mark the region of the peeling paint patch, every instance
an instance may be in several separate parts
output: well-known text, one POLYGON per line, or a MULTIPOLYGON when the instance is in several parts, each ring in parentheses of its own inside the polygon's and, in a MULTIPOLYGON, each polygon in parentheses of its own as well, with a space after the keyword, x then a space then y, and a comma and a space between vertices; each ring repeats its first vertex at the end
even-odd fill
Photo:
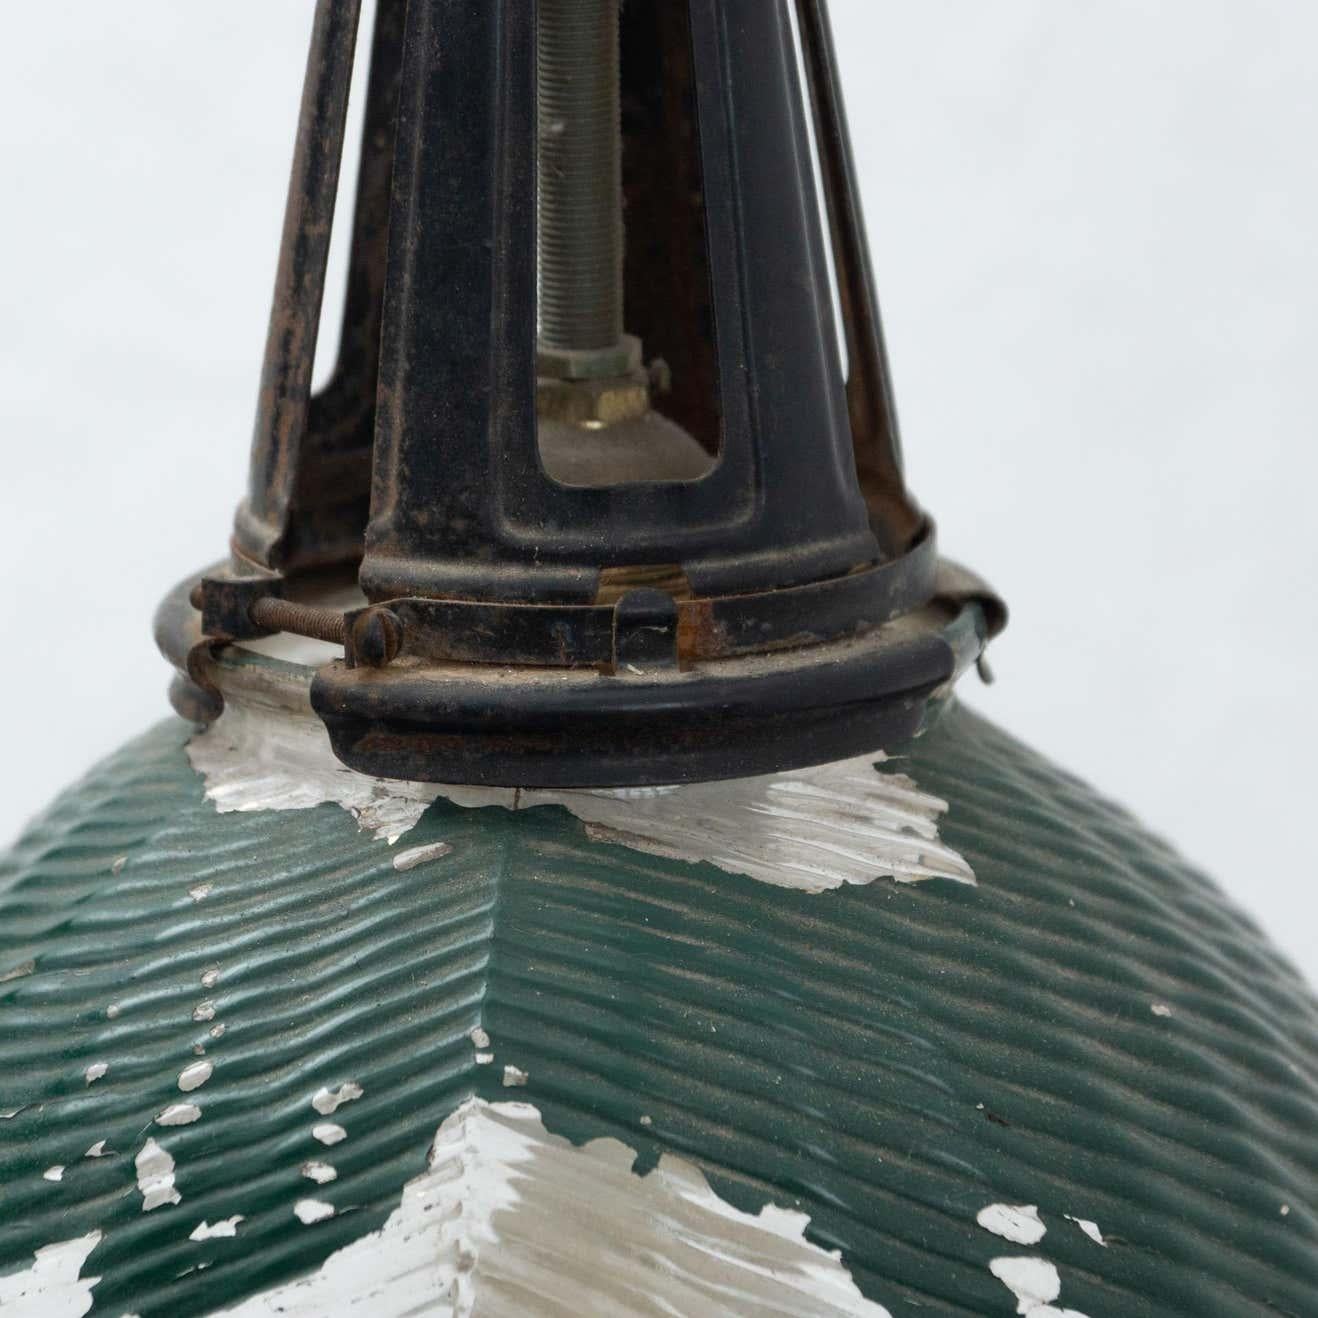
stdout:
POLYGON ((101 1062, 90 1064, 84 1072, 85 1082, 88 1086, 107 1075, 109 1069, 108 1064, 101 1062))
POLYGON ((206 882, 194 886, 189 889, 189 895, 194 903, 199 903, 205 900, 213 891, 214 887, 213 883, 206 882))
POLYGON ((525 1087, 530 1079, 528 1073, 513 1065, 504 1065, 503 1083, 504 1087, 525 1087))
POLYGON ((155 1119, 157 1125, 166 1127, 186 1125, 196 1122, 202 1115, 201 1110, 198 1106, 189 1103, 168 1105, 155 1119))
POLYGON ((976 1218, 978 1225, 988 1231, 1014 1243, 1029 1245, 1037 1244, 1046 1235, 1046 1227, 1039 1217, 1037 1205, 1012 1206, 1000 1203, 993 1203, 980 1210, 976 1218))
POLYGON ((449 844, 438 842, 402 851, 393 858, 394 869, 401 872, 413 870, 431 861, 451 854, 452 848, 449 844))
POLYGON ((1154 1003, 1149 1006, 1152 1014, 1161 1018, 1166 1018, 1172 1016, 1173 1012, 1171 1007, 1164 1003, 1154 1003))
POLYGON ((46 1169, 42 1174, 42 1179, 51 1182, 60 1182, 63 1178, 65 1166, 56 1164, 46 1169))
POLYGON ((1093 1221, 1068 1214, 1064 1214, 1065 1219, 1072 1222, 1093 1241, 1101 1246, 1106 1247, 1106 1243, 1097 1224, 1093 1221))
POLYGON ((1049 1304, 1060 1296, 1061 1284, 1057 1267, 1044 1259, 1031 1257, 1002 1257, 991 1260, 990 1271, 1012 1291, 1018 1301, 1017 1314, 1027 1315, 1041 1306, 1049 1304))
POLYGON ((197 1225, 189 1235, 190 1241, 199 1242, 214 1239, 236 1237, 238 1227, 246 1218, 242 1215, 235 1215, 227 1219, 216 1222, 213 1226, 209 1224, 204 1220, 197 1225))
POLYGON ((474 1058, 476 1065, 488 1065, 493 1062, 495 1056, 493 1052, 476 1052, 474 1058))
POLYGON ((26 1109, 26 1105, 0 1111, 0 1120, 12 1120, 26 1109))
POLYGON ((203 987, 210 988, 214 987, 218 983, 220 976, 220 971, 218 967, 212 967, 204 971, 200 978, 200 982, 203 987))
POLYGON ((116 858, 111 865, 111 873, 116 876, 122 873, 128 861, 128 857, 125 855, 116 858))
POLYGON ((122 1009, 120 1005, 116 1003, 112 1003, 107 1006, 105 1010, 105 1014, 107 1018, 112 1020, 119 1017, 122 1009))
POLYGON ((112 1151, 107 1148, 108 1141, 103 1139, 98 1141, 89 1147, 84 1155, 84 1159, 97 1159, 105 1157, 112 1156, 112 1151))
POLYGON ((574 1311, 623 1318, 657 1314, 810 1314, 814 1318, 892 1318, 887 1308, 863 1297, 840 1257, 805 1240, 807 1215, 770 1205, 757 1214, 742 1212, 715 1195, 699 1168, 670 1153, 645 1178, 632 1172, 636 1152, 615 1139, 598 1139, 580 1148, 545 1130, 537 1108, 525 1103, 489 1103, 472 1098, 444 1122, 432 1143, 426 1171, 405 1186, 400 1204, 382 1228, 333 1253, 317 1272, 254 1297, 227 1311, 229 1318, 314 1318, 351 1308, 378 1318, 424 1313, 523 1318, 529 1295, 572 1296, 574 1311))
POLYGON ((92 1288, 102 1279, 98 1277, 81 1278, 80 1274, 88 1259, 102 1239, 101 1231, 93 1231, 87 1235, 43 1247, 35 1252, 32 1266, 23 1271, 0 1276, 0 1311, 18 1318, 27 1315, 33 1318, 82 1318, 93 1308, 92 1288))
POLYGON ((192 1018, 194 1022, 206 1022, 214 1019, 216 1012, 215 1004, 210 1001, 203 1001, 193 1009, 192 1018))
POLYGON ((326 1122, 315 1125, 312 1130, 313 1137, 326 1146, 334 1146, 347 1138, 347 1132, 342 1126, 336 1123, 326 1122))
POLYGON ((352 1080, 342 1084, 335 1092, 324 1086, 316 1092, 311 1101, 315 1110, 322 1115, 332 1115, 340 1106, 361 1098, 364 1092, 361 1086, 352 1080))
POLYGON ((210 1061, 201 1061, 190 1065, 181 1072, 178 1078, 178 1088, 184 1092, 190 1092, 199 1088, 208 1082, 213 1075, 214 1067, 210 1061))
MULTIPOLYGON (((688 862, 703 862, 774 885, 815 892, 888 878, 903 884, 938 878, 969 884, 977 882, 968 862, 939 838, 938 824, 949 803, 921 790, 908 776, 881 770, 882 753, 775 775, 655 790, 543 791, 446 786, 378 780, 347 770, 332 754, 324 727, 310 711, 248 707, 231 700, 220 719, 188 744, 189 759, 207 783, 207 795, 219 810, 297 810, 333 801, 354 815, 360 826, 393 843, 415 825, 429 804, 441 797, 467 809, 496 806, 514 810, 557 804, 583 821, 593 839, 688 862)), ((395 859, 404 870, 445 852, 418 848, 395 859)))
POLYGON ((491 1044, 491 1038, 484 1028, 478 1026, 469 1031, 469 1037, 475 1048, 484 1050, 489 1048, 491 1044))
POLYGON ((337 1179, 338 1173, 333 1166, 323 1162, 312 1160, 303 1164, 300 1170, 303 1177, 321 1185, 330 1183, 337 1179))
POLYGON ((563 805, 595 828, 595 840, 618 843, 657 855, 689 861, 706 861, 722 869, 775 885, 814 893, 886 877, 906 884, 940 877, 971 885, 977 881, 967 861, 938 838, 938 821, 948 808, 947 802, 921 791, 908 776, 878 770, 882 755, 869 755, 827 765, 761 777, 684 786, 662 795, 606 792, 522 792, 520 806, 554 803, 563 805))
POLYGON ((175 1185, 175 1162, 171 1155, 159 1146, 154 1139, 149 1138, 135 1157, 138 1190, 143 1194, 142 1212, 148 1212, 165 1205, 173 1205, 181 1202, 181 1196, 175 1185))
POLYGON ((331 801, 353 814, 360 827, 391 843, 410 830, 440 793, 433 785, 378 780, 348 771, 333 755, 324 726, 311 712, 245 705, 237 699, 228 702, 220 719, 189 742, 187 752, 194 768, 206 780, 206 795, 219 812, 310 809, 331 801))
POLYGON ((990 1270, 1017 1298, 1017 1314, 1030 1318, 1087 1318, 1076 1310, 1054 1308, 1052 1302, 1059 1297, 1061 1289, 1060 1275, 1055 1265, 1048 1261, 1037 1257, 1002 1257, 991 1260, 990 1270))
POLYGON ((330 1218, 334 1216, 336 1211, 333 1205, 326 1202, 312 1199, 298 1200, 294 1207, 294 1213, 304 1225, 311 1225, 330 1218))
POLYGON ((8 970, 0 972, 0 984, 30 976, 35 972, 36 966, 35 960, 29 960, 8 970))

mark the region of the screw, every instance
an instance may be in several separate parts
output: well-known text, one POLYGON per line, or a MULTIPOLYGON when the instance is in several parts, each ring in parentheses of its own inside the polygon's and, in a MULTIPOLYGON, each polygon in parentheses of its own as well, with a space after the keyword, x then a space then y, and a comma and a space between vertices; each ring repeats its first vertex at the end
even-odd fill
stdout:
MULTIPOLYGON (((541 352, 551 358, 560 353, 576 358, 596 352, 616 356, 623 339, 623 239, 622 216, 619 0, 539 0, 537 75, 539 126, 539 328, 541 352)), ((568 368, 574 378, 602 373, 576 361, 568 368)))
POLYGON ((353 621, 351 654, 354 665, 370 667, 385 667, 396 657, 402 645, 403 625, 397 615, 387 608, 375 607, 362 613, 353 621))

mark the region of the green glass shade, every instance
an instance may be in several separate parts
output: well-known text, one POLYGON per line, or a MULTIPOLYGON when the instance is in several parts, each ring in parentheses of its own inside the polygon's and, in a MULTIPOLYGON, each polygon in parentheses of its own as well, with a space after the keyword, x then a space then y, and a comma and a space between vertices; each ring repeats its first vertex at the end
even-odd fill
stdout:
MULTIPOLYGON (((1221 893, 1123 812, 958 705, 889 766, 949 805, 938 832, 977 880, 874 881, 799 892, 690 858, 652 854, 553 805, 513 811, 437 800, 393 847, 336 806, 218 813, 184 748, 193 730, 171 721, 127 746, 59 800, 0 865, 0 1297, 35 1295, 38 1250, 78 1240, 83 1290, 95 1313, 188 1316, 295 1294, 360 1242, 384 1259, 407 1187, 425 1174, 434 1134, 474 1100, 523 1121, 531 1108, 562 1165, 608 1147, 614 1183, 654 1194, 665 1165, 701 1182, 741 1228, 769 1207, 804 1215, 799 1244, 844 1279, 847 1303, 783 1279, 780 1310, 717 1287, 670 1311, 934 1314, 1232 1315, 1313 1313, 1318 1274, 1318 1008, 1304 983, 1221 893), (1032 1302, 1003 1260, 1031 1259, 1061 1291, 1032 1302)), ((622 1252, 584 1278, 566 1256, 535 1261, 538 1278, 564 1277, 575 1313, 655 1313, 677 1282, 661 1256, 622 1252)), ((467 1270, 475 1313, 560 1312, 550 1293, 519 1297, 511 1260, 536 1246, 510 1227, 467 1270)), ((556 1230, 585 1213, 602 1173, 554 1182, 556 1230)), ((350 1312, 399 1313, 384 1290, 350 1312)), ((426 1312, 450 1312, 418 1276, 426 1312)))

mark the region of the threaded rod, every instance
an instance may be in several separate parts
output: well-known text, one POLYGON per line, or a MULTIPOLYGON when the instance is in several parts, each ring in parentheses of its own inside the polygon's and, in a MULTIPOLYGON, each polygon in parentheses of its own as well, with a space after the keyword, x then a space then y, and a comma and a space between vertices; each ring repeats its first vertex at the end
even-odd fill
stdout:
POLYGON ((336 644, 344 643, 346 632, 345 618, 341 612, 275 597, 266 597, 256 601, 248 612, 254 624, 270 631, 290 633, 336 644))
POLYGON ((623 235, 622 222, 619 0, 539 0, 538 40, 539 186, 539 331, 542 350, 577 353, 616 349, 623 336, 623 235))

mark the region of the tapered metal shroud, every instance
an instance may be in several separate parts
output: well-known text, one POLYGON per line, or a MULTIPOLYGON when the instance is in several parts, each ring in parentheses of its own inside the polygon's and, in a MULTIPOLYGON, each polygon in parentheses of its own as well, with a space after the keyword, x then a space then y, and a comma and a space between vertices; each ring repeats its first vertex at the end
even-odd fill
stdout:
POLYGON ((322 0, 317 12, 245 502, 238 513, 230 563, 188 583, 162 615, 162 643, 187 676, 175 696, 188 713, 214 716, 223 697, 206 666, 217 647, 277 630, 342 642, 345 656, 317 673, 312 700, 345 763, 380 776, 484 783, 611 785, 667 782, 764 772, 870 750, 919 730, 930 695, 945 688, 1004 620, 1000 604, 969 575, 938 565, 932 527, 908 496, 827 17, 822 0, 651 0, 518 3, 380 0, 373 45, 345 321, 337 369, 323 393, 310 392, 360 10, 359 0, 322 0), (364 598, 346 611, 317 601, 332 573, 354 577, 364 598))

